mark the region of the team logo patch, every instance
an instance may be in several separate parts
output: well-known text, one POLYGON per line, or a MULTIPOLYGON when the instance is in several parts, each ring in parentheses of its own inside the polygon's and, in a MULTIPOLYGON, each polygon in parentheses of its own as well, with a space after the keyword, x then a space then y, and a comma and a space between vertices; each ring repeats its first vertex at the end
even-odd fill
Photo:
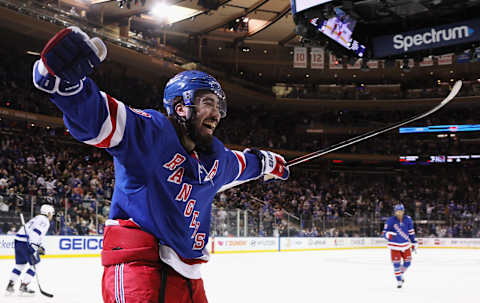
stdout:
POLYGON ((141 116, 148 118, 152 118, 153 117, 149 114, 141 110, 130 107, 129 107, 131 111, 141 116))

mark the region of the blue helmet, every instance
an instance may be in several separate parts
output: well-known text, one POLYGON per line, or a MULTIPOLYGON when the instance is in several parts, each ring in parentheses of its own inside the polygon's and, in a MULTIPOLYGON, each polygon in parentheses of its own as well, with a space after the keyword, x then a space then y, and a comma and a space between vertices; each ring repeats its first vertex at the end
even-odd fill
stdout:
POLYGON ((398 211, 405 211, 404 205, 400 203, 401 204, 398 204, 394 206, 394 210, 395 212, 398 211))
POLYGON ((174 112, 174 107, 173 102, 175 97, 179 96, 183 98, 183 101, 186 106, 193 106, 194 95, 197 90, 208 90, 217 95, 219 99, 219 110, 222 118, 226 117, 226 96, 219 83, 214 77, 204 72, 193 70, 189 71, 185 71, 178 74, 169 80, 165 88, 164 93, 163 105, 166 110, 168 115, 172 115, 174 112))

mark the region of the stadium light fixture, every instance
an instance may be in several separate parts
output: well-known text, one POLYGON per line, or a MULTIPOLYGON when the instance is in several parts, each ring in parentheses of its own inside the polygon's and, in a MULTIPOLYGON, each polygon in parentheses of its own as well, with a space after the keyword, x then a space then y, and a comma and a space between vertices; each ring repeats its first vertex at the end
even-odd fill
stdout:
POLYGON ((198 10, 180 6, 174 5, 170 5, 164 2, 159 2, 154 5, 150 11, 150 15, 159 21, 164 22, 169 24, 177 22, 177 21, 187 19, 195 15, 199 12, 198 10))

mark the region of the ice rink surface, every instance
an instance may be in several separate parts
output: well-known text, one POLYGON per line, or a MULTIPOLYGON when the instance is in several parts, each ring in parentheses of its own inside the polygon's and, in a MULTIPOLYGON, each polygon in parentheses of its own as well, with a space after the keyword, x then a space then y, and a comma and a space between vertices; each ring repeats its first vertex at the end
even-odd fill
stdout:
MULTIPOLYGON (((378 303, 395 302, 424 303, 480 302, 480 293, 477 288, 480 282, 480 250, 424 249, 413 255, 413 263, 405 277, 406 281, 403 289, 397 289, 387 249, 369 249, 365 250, 349 250, 267 253, 231 254, 213 255, 211 262, 204 266, 203 272, 207 294, 210 303, 283 302, 287 303, 298 302, 359 302, 378 303)), ((10 303, 52 302, 102 302, 100 286, 102 271, 99 258, 72 258, 70 259, 43 259, 39 271, 41 283, 45 291, 54 293, 55 297, 50 299, 38 294, 34 297, 3 296, 14 260, 0 260, 0 283, 1 291, 0 302, 10 303)))

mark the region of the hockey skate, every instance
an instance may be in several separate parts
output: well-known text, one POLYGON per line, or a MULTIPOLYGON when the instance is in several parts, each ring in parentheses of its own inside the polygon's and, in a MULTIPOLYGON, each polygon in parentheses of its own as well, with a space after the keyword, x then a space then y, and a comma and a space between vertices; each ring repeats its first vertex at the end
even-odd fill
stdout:
POLYGON ((35 291, 28 288, 28 284, 24 283, 21 283, 19 290, 19 294, 22 296, 33 296, 35 293, 35 291))
POLYGON ((397 282, 397 288, 402 288, 404 281, 402 277, 402 280, 398 281, 397 282))
POLYGON ((11 280, 10 280, 7 287, 6 291, 5 296, 9 296, 13 294, 15 290, 14 289, 14 282, 11 280))

